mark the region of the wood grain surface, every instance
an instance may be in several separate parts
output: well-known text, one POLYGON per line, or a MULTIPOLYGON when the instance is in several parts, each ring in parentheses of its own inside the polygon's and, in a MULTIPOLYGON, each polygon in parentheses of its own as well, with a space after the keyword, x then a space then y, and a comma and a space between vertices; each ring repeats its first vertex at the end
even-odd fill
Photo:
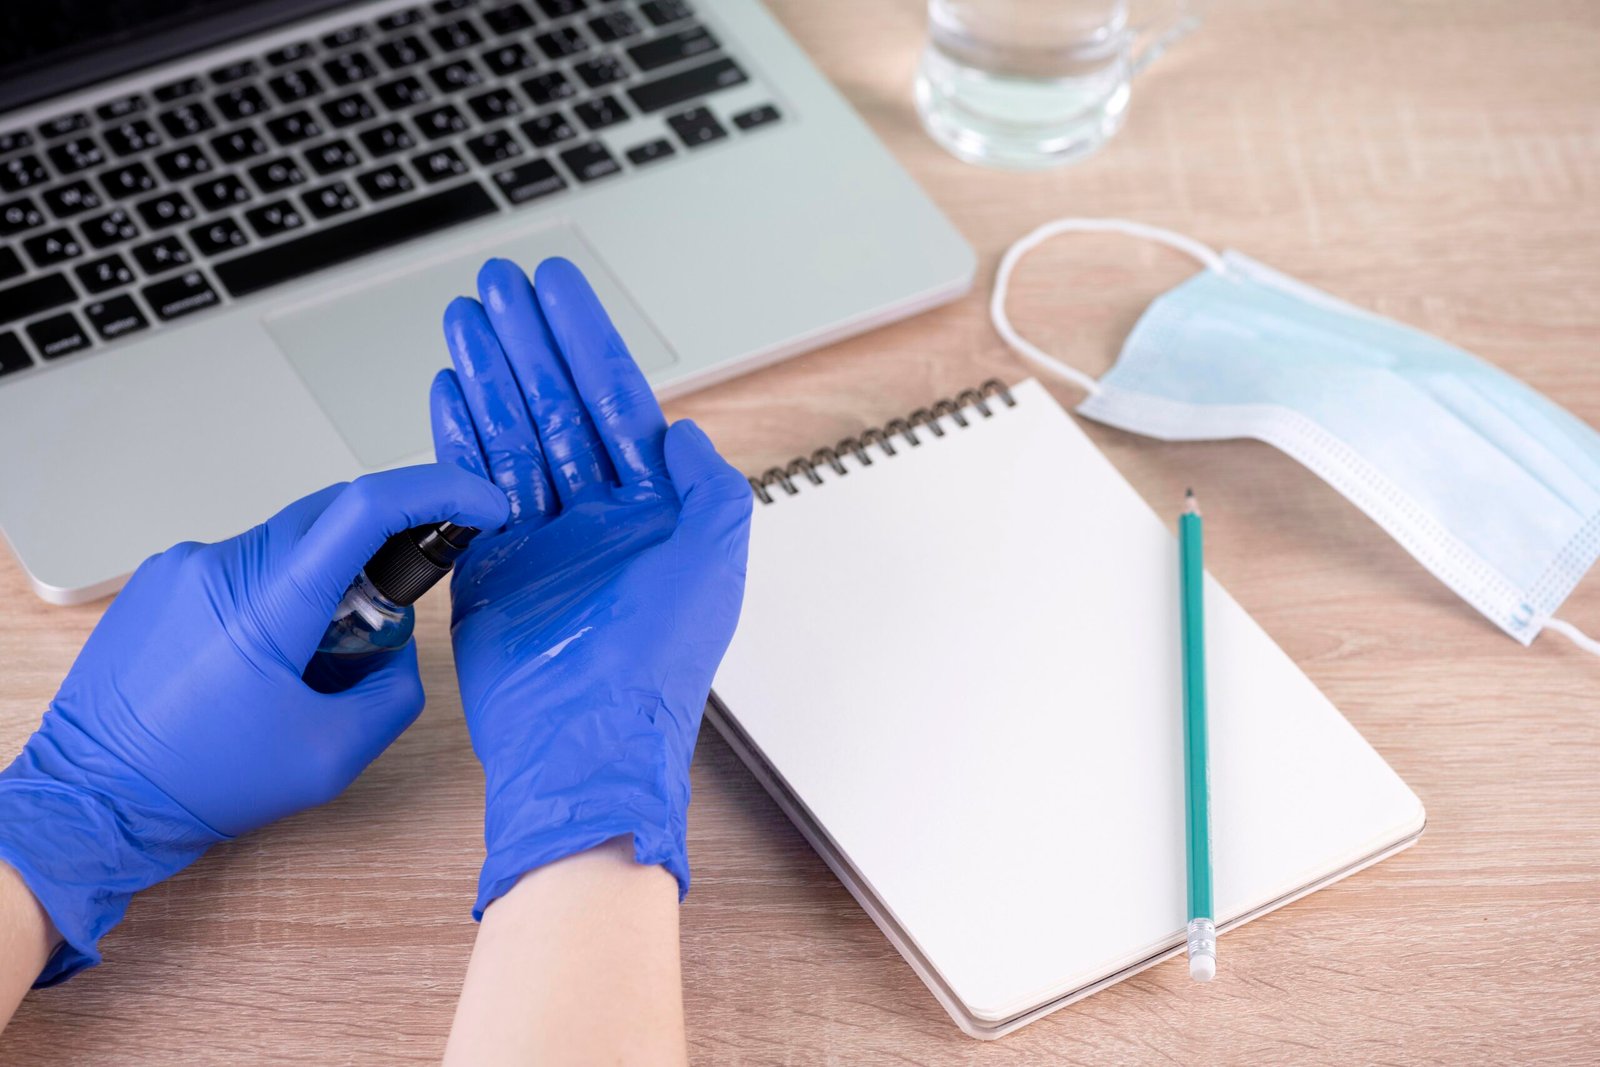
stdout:
MULTIPOLYGON (((1600 662, 1552 635, 1524 650, 1452 595, 1339 496, 1275 450, 1254 443, 1165 445, 1089 424, 1088 431, 1143 494, 1165 512, 1189 483, 1204 491, 1211 568, 1424 799, 1430 828, 1413 850, 1226 937, 1220 981, 1198 988, 1171 962, 996 1043, 963 1036, 717 737, 707 730, 696 757, 690 839, 696 886, 684 907, 684 966, 691 1051, 700 1063, 811 1064, 1594 1062, 1600 1059, 1600 662)), ((1206 28, 1139 82, 1127 127, 1102 154, 1077 168, 1027 175, 984 172, 947 157, 920 133, 908 94, 925 20, 919 0, 774 0, 775 13, 980 251, 978 289, 952 305, 674 403, 670 415, 696 417, 739 465, 755 470, 993 375, 1015 381, 1027 373, 993 336, 983 312, 987 287, 1002 247, 1038 222, 1063 213, 1129 216, 1240 249, 1309 283, 1453 341, 1495 362, 1600 426, 1600 6, 1581 0, 1238 0, 1213 4, 1206 28)), ((468 915, 481 853, 481 782, 455 696, 442 593, 423 604, 419 634, 429 710, 341 800, 214 851, 186 873, 140 896, 104 945, 107 965, 29 998, 0 1044, 4 1064, 396 1064, 438 1058, 475 929, 468 915)), ((1192 270, 1176 254, 1124 240, 1076 237, 1043 248, 1018 272, 1012 306, 1019 329, 1082 367, 1102 371, 1147 300, 1192 270)), ((104 606, 45 607, 7 556, 0 564, 0 757, 18 750, 104 606)), ((1590 576, 1563 614, 1600 633, 1600 577, 1590 576)))

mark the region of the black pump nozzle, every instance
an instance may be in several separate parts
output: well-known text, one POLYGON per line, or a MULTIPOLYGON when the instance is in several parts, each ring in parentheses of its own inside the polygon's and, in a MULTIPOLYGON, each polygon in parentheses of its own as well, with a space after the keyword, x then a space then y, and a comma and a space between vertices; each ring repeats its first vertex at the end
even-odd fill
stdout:
POLYGON ((403 531, 388 538, 365 566, 364 574, 381 595, 397 605, 410 605, 445 576, 481 530, 448 522, 426 524, 403 531))

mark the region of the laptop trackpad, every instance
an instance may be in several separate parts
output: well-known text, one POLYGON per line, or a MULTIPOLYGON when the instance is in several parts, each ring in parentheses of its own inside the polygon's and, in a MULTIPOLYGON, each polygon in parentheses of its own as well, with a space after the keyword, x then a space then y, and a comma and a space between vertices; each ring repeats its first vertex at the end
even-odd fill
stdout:
POLYGON ((499 237, 468 252, 453 250, 445 257, 418 263, 414 268, 357 282, 264 317, 266 329, 291 362, 360 462, 366 467, 381 467, 431 451, 427 394, 434 374, 450 363, 441 325, 444 308, 456 295, 475 294, 477 271, 486 258, 500 256, 517 262, 530 272, 542 259, 561 255, 576 264, 587 276, 640 366, 649 374, 671 365, 677 358, 602 261, 571 224, 554 224, 499 237))

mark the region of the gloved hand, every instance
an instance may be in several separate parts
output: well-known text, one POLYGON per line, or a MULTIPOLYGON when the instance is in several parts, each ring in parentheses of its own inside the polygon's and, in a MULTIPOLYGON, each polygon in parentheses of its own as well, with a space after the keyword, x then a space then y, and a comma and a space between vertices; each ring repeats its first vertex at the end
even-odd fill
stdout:
POLYGON ((415 719, 424 705, 414 646, 408 645, 358 685, 337 695, 314 692, 300 678, 348 584, 389 534, 429 521, 449 520, 492 529, 505 521, 509 509, 502 493, 484 480, 448 466, 432 464, 371 475, 311 494, 245 534, 214 544, 183 543, 144 562, 106 611, 22 753, 0 776, 0 858, 18 871, 65 940, 37 982, 49 985, 100 961, 97 942, 122 916, 131 895, 185 868, 213 844, 336 796, 415 719))
POLYGON ((467 724, 486 775, 486 857, 474 913, 477 917, 527 871, 629 833, 638 863, 665 865, 686 893, 689 879, 685 840, 689 763, 713 675, 733 634, 742 598, 752 493, 693 422, 667 425, 652 392, 581 273, 568 261, 553 258, 539 266, 533 283, 509 261, 490 261, 478 275, 481 302, 460 298, 446 310, 445 329, 456 370, 440 372, 431 399, 437 457, 493 479, 512 501, 510 524, 475 540, 452 575, 454 648, 467 724))

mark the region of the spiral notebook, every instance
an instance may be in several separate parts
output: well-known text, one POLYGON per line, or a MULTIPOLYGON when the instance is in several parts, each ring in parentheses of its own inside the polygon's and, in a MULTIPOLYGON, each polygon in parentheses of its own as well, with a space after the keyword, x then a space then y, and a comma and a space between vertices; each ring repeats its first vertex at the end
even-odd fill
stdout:
MULTIPOLYGON (((1008 390, 994 381, 752 479, 756 492, 746 596, 739 629, 717 676, 709 717, 965 1032, 994 1038, 1183 950, 1185 899, 1177 549, 1168 528, 1038 383, 1030 380, 1008 390)), ((1223 588, 1207 579, 1214 856, 1218 927, 1224 932, 1412 844, 1425 822, 1420 800, 1223 588)), ((1221 937, 1218 982, 1228 982, 1227 937, 1221 937)))

